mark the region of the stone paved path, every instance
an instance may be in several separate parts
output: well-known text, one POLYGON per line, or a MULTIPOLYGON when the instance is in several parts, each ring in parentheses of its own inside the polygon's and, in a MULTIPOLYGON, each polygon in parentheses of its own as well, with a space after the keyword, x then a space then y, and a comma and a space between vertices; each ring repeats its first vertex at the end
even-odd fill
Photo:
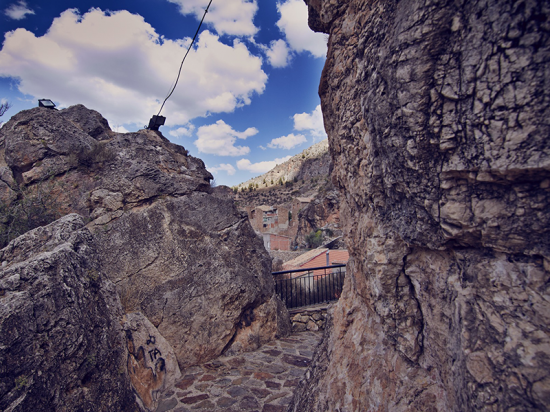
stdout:
POLYGON ((189 368, 182 371, 183 378, 177 383, 175 388, 163 394, 157 412, 171 411, 176 412, 192 412, 197 411, 226 412, 254 411, 263 412, 284 412, 292 397, 294 389, 303 377, 317 347, 322 337, 322 332, 308 332, 293 333, 290 337, 265 344, 258 351, 231 356, 221 357, 202 365, 189 368))

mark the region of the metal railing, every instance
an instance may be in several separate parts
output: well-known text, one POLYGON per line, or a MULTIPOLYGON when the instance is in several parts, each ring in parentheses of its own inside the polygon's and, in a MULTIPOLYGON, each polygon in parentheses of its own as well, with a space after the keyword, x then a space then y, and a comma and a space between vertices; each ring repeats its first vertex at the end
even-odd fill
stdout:
POLYGON ((272 273, 275 279, 275 288, 276 292, 289 309, 298 307, 307 306, 338 300, 341 294, 344 281, 346 264, 335 265, 295 270, 281 271, 272 273))

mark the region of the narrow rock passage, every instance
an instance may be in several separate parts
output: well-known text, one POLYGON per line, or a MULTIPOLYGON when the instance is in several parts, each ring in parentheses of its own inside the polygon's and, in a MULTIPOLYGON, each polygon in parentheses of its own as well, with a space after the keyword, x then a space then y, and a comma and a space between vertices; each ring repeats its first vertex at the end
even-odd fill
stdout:
POLYGON ((205 364, 188 368, 182 371, 182 378, 174 388, 168 390, 163 394, 157 412, 171 411, 176 412, 208 411, 217 412, 238 412, 243 411, 284 412, 291 399, 295 388, 303 377, 311 361, 314 352, 322 337, 322 332, 308 332, 293 333, 290 337, 268 343, 256 351, 232 356, 224 356, 205 364))

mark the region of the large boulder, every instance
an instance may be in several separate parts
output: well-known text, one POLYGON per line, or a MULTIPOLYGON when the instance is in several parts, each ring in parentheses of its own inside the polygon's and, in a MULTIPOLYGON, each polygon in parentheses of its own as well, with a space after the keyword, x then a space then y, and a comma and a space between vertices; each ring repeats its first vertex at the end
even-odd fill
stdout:
MULTIPOLYGON (((77 212, 83 216, 96 241, 102 271, 117 287, 125 313, 140 312, 156 330, 155 336, 161 336, 171 345, 180 367, 206 361, 219 355, 225 350, 250 350, 288 331, 288 314, 274 295, 270 258, 244 215, 237 211, 231 198, 210 186, 211 176, 201 160, 190 156, 184 148, 168 141, 160 132, 144 130, 134 133, 119 134, 111 131, 106 121, 99 113, 80 105, 57 111, 39 107, 18 113, 0 130, 0 141, 4 141, 5 161, 20 187, 47 187, 46 194, 54 198, 61 213, 77 212)), ((142 365, 138 350, 147 346, 135 340, 146 332, 130 328, 126 345, 135 358, 135 365, 142 365)), ((147 378, 150 383, 140 397, 146 408, 154 408, 156 395, 162 382, 147 378)), ((147 322, 138 322, 144 328, 147 322)), ((146 368, 156 367, 154 362, 146 368)))
MULTIPOLYGON (((271 261, 263 246, 263 242, 253 231, 245 214, 236 211, 232 200, 216 197, 204 192, 195 192, 184 196, 159 200, 150 206, 126 211, 121 216, 107 224, 90 223, 100 248, 100 257, 107 274, 116 284, 126 311, 142 311, 173 347, 181 368, 212 359, 231 346, 232 340, 241 329, 249 329, 256 309, 273 299, 274 289, 271 277, 271 261)), ((273 318, 264 324, 242 349, 254 349, 283 332, 277 330, 277 308, 270 306, 273 318)))
POLYGON ((128 352, 125 346, 125 336, 121 328, 122 308, 113 284, 107 280, 100 267, 93 238, 79 215, 71 214, 45 227, 37 228, 16 239, 0 252, 0 396, 0 410, 8 411, 140 411, 126 371, 128 352))
POLYGON ((404 411, 547 410, 550 400, 550 232, 550 87, 550 10, 547 2, 477 1, 350 1, 308 0, 311 28, 330 34, 327 60, 319 89, 334 166, 333 179, 342 191, 342 220, 350 258, 343 295, 334 310, 331 329, 306 383, 297 392, 290 411, 354 410, 404 411))

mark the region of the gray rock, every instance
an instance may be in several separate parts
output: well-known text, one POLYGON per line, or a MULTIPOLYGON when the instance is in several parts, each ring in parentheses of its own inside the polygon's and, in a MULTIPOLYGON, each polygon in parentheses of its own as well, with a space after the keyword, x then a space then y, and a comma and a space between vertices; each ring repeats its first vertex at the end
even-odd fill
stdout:
POLYGON ((270 260, 260 239, 256 237, 245 216, 236 211, 232 202, 203 193, 195 193, 185 196, 161 200, 146 208, 129 211, 109 224, 109 231, 99 226, 93 229, 98 242, 103 267, 107 268, 107 274, 116 284, 126 311, 141 310, 173 347, 181 368, 204 362, 217 356, 232 343, 235 350, 251 350, 279 335, 287 333, 278 323, 280 318, 288 319, 287 309, 278 309, 279 299, 273 297, 273 284, 270 275, 270 260))
POLYGON ((224 189, 212 190, 209 183, 212 177, 201 160, 193 157, 182 147, 171 143, 158 132, 143 130, 136 133, 119 134, 112 132, 100 114, 80 105, 59 111, 37 108, 17 113, 2 129, 0 139, 5 145, 5 161, 20 185, 39 186, 46 177, 52 193, 63 207, 63 212, 77 212, 90 221, 88 225, 97 242, 102 270, 116 285, 126 312, 141 311, 173 348, 180 366, 187 366, 205 361, 217 356, 224 350, 251 350, 275 337, 289 333, 288 312, 274 295, 270 260, 261 241, 254 234, 245 216, 238 212, 224 189))
POLYGON ((60 111, 61 115, 66 119, 70 121, 78 127, 84 132, 97 140, 102 140, 109 139, 113 134, 107 120, 98 112, 87 108, 81 104, 78 104, 60 111))
POLYGON ((550 140, 548 75, 550 68, 549 8, 547 2, 477 1, 394 2, 308 0, 312 29, 330 33, 327 59, 320 87, 324 118, 334 165, 332 179, 342 192, 341 219, 350 256, 344 292, 329 322, 327 338, 316 355, 310 375, 297 392, 289 411, 357 410, 405 411, 414 410, 547 410, 550 388, 550 330, 547 323, 550 310, 550 140))
POLYGON ((91 233, 85 228, 81 217, 71 214, 50 225, 33 230, 16 239, 0 252, 0 260, 5 262, 0 271, 0 409, 6 411, 93 411, 100 410, 139 411, 126 371, 127 353, 123 344, 124 338, 119 322, 123 311, 113 285, 102 273, 95 252, 95 246, 91 233))

